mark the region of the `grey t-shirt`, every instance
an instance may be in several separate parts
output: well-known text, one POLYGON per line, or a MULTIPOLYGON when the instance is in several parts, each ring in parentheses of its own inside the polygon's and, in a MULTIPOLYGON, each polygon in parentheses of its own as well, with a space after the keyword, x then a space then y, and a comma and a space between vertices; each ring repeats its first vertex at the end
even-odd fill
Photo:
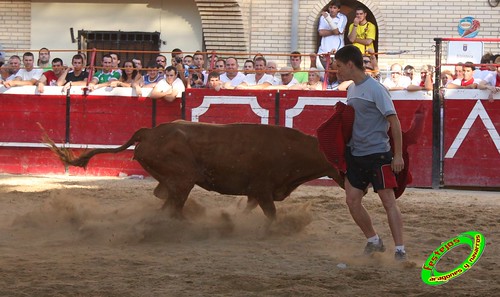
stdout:
POLYGON ((355 116, 352 137, 348 144, 354 156, 363 156, 378 153, 388 152, 390 149, 389 137, 387 133, 389 127, 389 123, 385 117, 396 113, 390 94, 384 86, 372 78, 368 76, 360 84, 353 84, 349 87, 347 95, 347 104, 353 107, 355 111, 355 116))

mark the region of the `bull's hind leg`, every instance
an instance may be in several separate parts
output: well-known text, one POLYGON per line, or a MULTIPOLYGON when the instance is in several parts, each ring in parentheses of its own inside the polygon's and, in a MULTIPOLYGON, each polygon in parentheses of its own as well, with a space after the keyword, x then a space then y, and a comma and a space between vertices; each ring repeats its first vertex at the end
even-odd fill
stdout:
POLYGON ((183 208, 186 201, 188 197, 190 192, 194 186, 194 184, 190 184, 180 185, 174 186, 171 184, 160 183, 155 190, 155 196, 165 201, 161 209, 167 210, 171 217, 182 219, 184 218, 183 213, 183 208))
POLYGON ((243 212, 246 214, 250 213, 250 212, 258 206, 258 201, 255 199, 249 196, 248 198, 246 207, 243 212))
POLYGON ((168 198, 168 188, 164 184, 160 182, 154 190, 154 192, 153 192, 155 196, 156 197, 162 200, 165 200, 165 202, 168 198))

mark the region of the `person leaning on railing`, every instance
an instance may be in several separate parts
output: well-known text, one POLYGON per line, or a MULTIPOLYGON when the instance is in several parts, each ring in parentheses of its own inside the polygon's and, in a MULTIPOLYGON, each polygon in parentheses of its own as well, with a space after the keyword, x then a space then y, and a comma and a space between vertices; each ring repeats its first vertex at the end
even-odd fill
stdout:
POLYGON ((24 68, 18 70, 15 75, 14 79, 5 81, 3 85, 7 88, 17 86, 31 86, 36 84, 41 77, 43 73, 43 69, 34 69, 34 55, 30 52, 26 52, 23 56, 23 60, 24 68))
POLYGON ((294 76, 293 68, 291 67, 282 67, 279 72, 280 76, 280 80, 279 80, 271 85, 266 87, 265 89, 289 89, 298 84, 300 84, 298 80, 294 76))
POLYGON ((317 68, 310 68, 309 71, 308 78, 308 82, 304 83, 297 84, 290 87, 290 89, 299 90, 322 90, 323 88, 323 84, 321 81, 320 73, 317 68))
POLYGON ((62 59, 58 58, 54 58, 51 63, 51 68, 53 69, 45 72, 44 72, 38 82, 36 83, 38 92, 43 94, 44 90, 44 86, 57 86, 58 84, 58 80, 63 74, 64 73, 63 68, 63 63, 62 59))
POLYGON ((112 59, 111 55, 107 54, 102 57, 102 70, 97 71, 94 75, 89 85, 89 90, 91 91, 100 88, 109 86, 112 81, 117 80, 122 76, 119 72, 113 70, 112 59))
POLYGON ((142 96, 141 85, 142 77, 137 69, 135 69, 133 61, 125 61, 123 65, 122 75, 119 79, 110 82, 110 86, 114 88, 117 87, 129 87, 133 88, 136 92, 136 96, 142 96))
POLYGON ((165 79, 160 80, 153 89, 150 94, 150 98, 155 99, 163 99, 169 102, 173 101, 177 98, 181 98, 182 94, 185 90, 185 86, 181 79, 177 77, 178 73, 178 69, 172 66, 168 66, 165 71, 165 79))
POLYGON ((462 79, 458 78, 448 84, 447 88, 452 89, 477 89, 479 84, 481 80, 480 79, 476 79, 473 77, 473 73, 475 69, 474 63, 470 62, 466 62, 466 63, 462 65, 463 72, 463 76, 464 76, 462 79))
POLYGON ((493 95, 499 93, 500 91, 500 56, 499 56, 494 60, 494 64, 496 64, 496 71, 489 74, 478 84, 478 89, 484 90, 488 90, 490 91, 489 100, 493 102, 493 95))
POLYGON ((430 91, 433 89, 433 78, 432 80, 433 72, 433 67, 430 65, 425 65, 421 67, 420 75, 421 79, 418 85, 413 84, 413 83, 407 87, 408 92, 409 91, 417 91, 421 90, 430 91))
POLYGON ((81 54, 77 54, 72 57, 72 61, 71 66, 67 67, 66 68, 58 79, 57 84, 59 86, 63 86, 62 92, 66 93, 68 89, 72 86, 86 86, 89 73, 85 69, 85 59, 81 54))

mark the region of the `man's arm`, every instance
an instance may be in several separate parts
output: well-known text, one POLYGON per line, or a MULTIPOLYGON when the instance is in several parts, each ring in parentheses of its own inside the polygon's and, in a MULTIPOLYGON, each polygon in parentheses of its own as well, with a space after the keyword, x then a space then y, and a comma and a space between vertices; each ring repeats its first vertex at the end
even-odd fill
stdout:
POLYGON ((169 102, 173 102, 176 98, 177 94, 177 91, 165 82, 164 81, 160 81, 152 90, 149 96, 150 98, 155 99, 164 99, 169 102), (164 86, 167 85, 167 87, 164 86))
POLYGON ((320 22, 318 30, 319 36, 324 37, 334 35, 339 35, 340 33, 337 24, 333 22, 333 20, 329 13, 323 10, 322 14, 322 18, 320 18, 320 22))
POLYGON ((464 86, 458 85, 454 83, 449 83, 447 86, 447 88, 452 89, 475 89, 479 86, 478 85, 477 83, 470 84, 472 85, 464 86))
POLYGON ((401 129, 400 122, 396 114, 387 116, 388 123, 390 123, 392 140, 393 140, 393 150, 394 154, 393 159, 391 163, 391 167, 394 172, 397 173, 404 169, 405 164, 404 163, 402 152, 402 133, 401 129))
POLYGON ((237 86, 236 89, 265 89, 271 86, 272 86, 272 84, 268 82, 263 82, 265 83, 253 85, 249 85, 245 83, 243 83, 237 86))
POLYGON ((46 85, 47 81, 47 79, 45 75, 43 73, 41 77, 35 84, 39 93, 43 93, 44 91, 44 86, 46 85))
POLYGON ((67 81, 66 80, 66 76, 68 73, 70 69, 70 67, 66 67, 65 69, 59 78, 58 77, 57 84, 59 86, 63 86, 65 85, 67 81))
POLYGON ((373 41, 373 39, 368 39, 370 38, 365 39, 355 38, 356 39, 352 42, 354 43, 358 43, 368 46, 366 45, 370 45, 373 41))
MULTIPOLYGON (((351 24, 349 28, 349 32, 348 39, 349 39, 351 43, 354 43, 356 41, 357 31, 356 33, 358 24, 354 23, 352 24, 351 24)), ((356 19, 353 20, 356 21, 356 19)))
POLYGON ((373 24, 369 23, 367 23, 366 28, 366 34, 364 39, 360 38, 356 38, 356 35, 354 41, 350 41, 354 43, 359 43, 364 45, 367 46, 371 44, 372 44, 375 39, 376 33, 375 27, 373 24))
POLYGON ((4 83, 5 87, 24 86, 30 86, 34 85, 39 81, 36 79, 26 80, 26 81, 19 77, 17 77, 13 80, 9 81, 7 81, 4 83))

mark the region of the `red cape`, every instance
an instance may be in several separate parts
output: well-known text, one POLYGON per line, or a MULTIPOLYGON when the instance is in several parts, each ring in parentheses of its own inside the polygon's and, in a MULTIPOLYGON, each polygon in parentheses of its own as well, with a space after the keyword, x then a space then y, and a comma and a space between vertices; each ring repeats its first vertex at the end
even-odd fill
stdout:
MULTIPOLYGON (((346 146, 352 135, 352 130, 354 119, 354 109, 340 101, 334 106, 334 114, 317 129, 317 135, 320 148, 332 166, 340 171, 341 175, 345 175, 346 169, 345 152, 346 146)), ((408 150, 409 146, 416 143, 423 131, 424 121, 426 111, 422 103, 417 109, 414 115, 411 126, 407 131, 402 132, 402 143, 403 157, 405 164, 404 168, 400 173, 396 175, 398 187, 394 189, 396 199, 402 195, 408 184, 412 182, 412 177, 410 171, 410 160, 408 150)), ((392 139, 390 131, 389 133, 392 148, 392 139)))

